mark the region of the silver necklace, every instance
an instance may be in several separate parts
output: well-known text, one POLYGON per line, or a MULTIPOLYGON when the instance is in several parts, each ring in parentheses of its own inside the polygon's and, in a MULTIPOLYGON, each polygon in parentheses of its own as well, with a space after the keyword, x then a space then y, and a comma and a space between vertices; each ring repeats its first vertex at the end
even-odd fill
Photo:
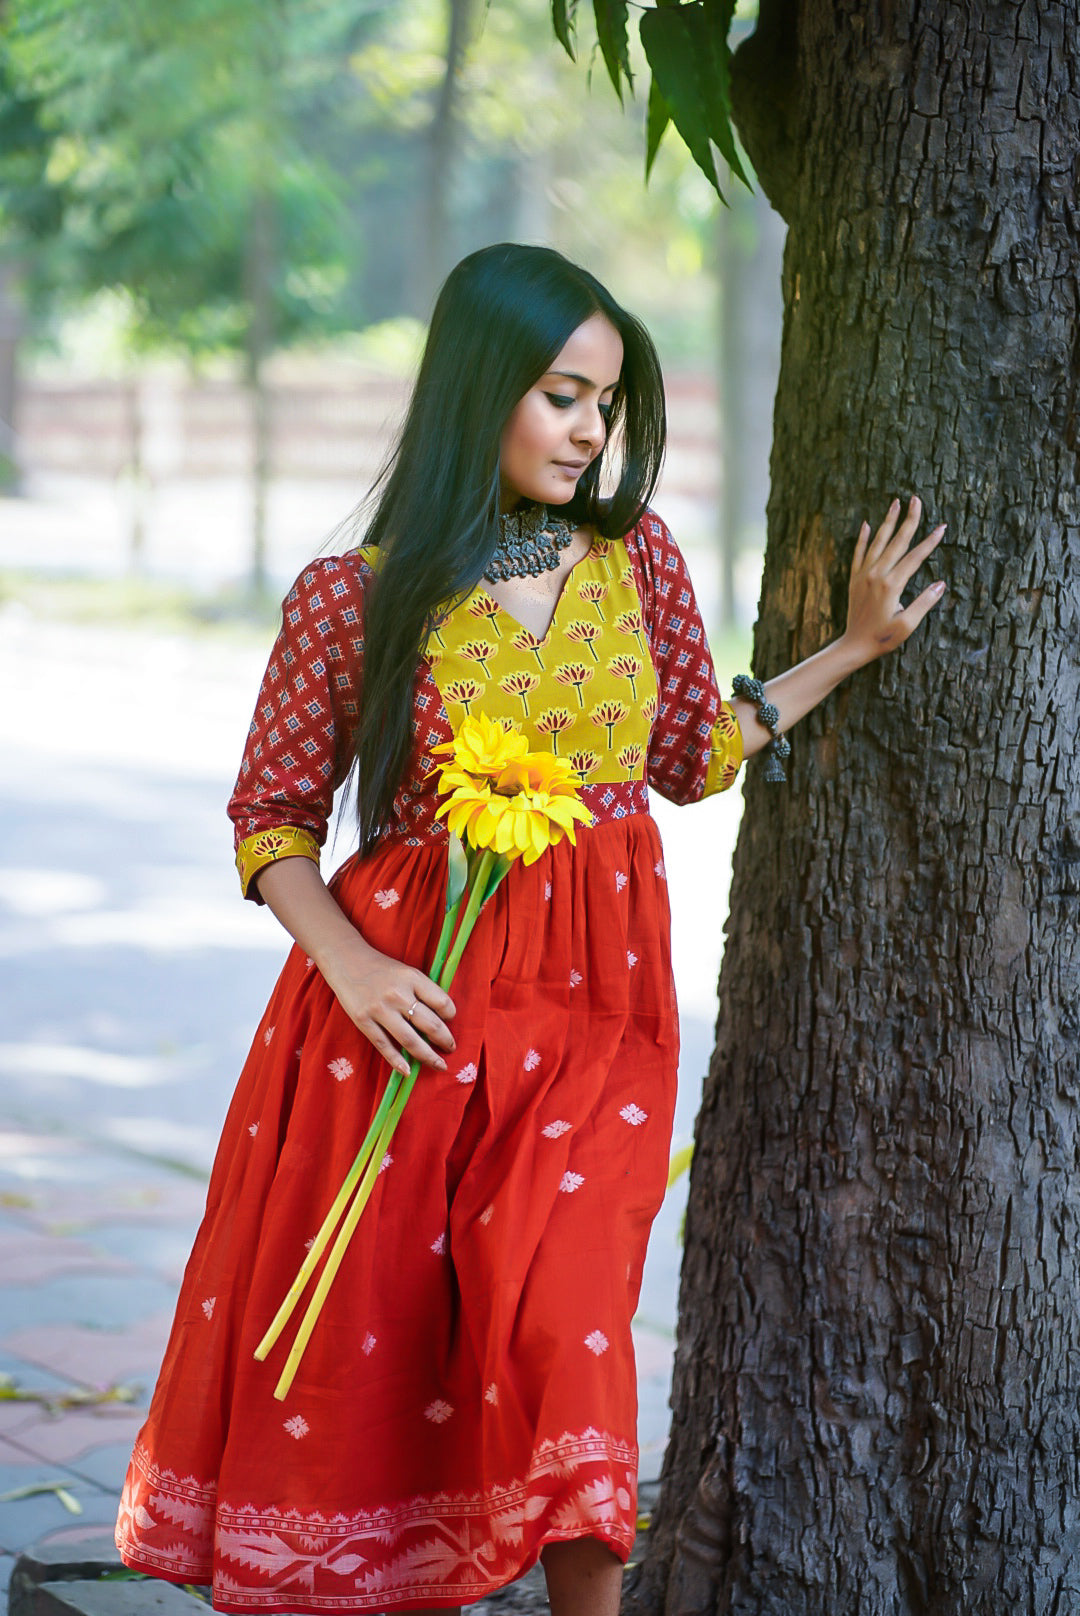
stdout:
POLYGON ((493 556, 483 575, 492 582, 529 575, 534 576, 557 568, 573 536, 570 524, 563 518, 550 515, 546 506, 538 503, 511 513, 499 515, 500 537, 493 556))

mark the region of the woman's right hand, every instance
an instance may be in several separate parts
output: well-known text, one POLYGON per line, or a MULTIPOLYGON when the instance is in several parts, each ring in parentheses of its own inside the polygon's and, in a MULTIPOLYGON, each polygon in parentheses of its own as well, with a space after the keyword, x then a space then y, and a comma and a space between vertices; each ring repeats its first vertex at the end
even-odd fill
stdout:
POLYGON ((427 1065, 446 1070, 439 1049, 450 1052, 457 1046, 446 1021, 457 1013, 450 997, 426 974, 374 949, 346 916, 323 881, 317 864, 307 856, 278 859, 259 871, 258 894, 315 964, 348 1015, 373 1046, 395 1069, 407 1075, 410 1062, 401 1051, 427 1065))
POLYGON ((457 1013, 451 998, 426 974, 374 949, 355 932, 352 939, 339 942, 320 962, 320 970, 342 1007, 372 1045, 399 1073, 408 1074, 409 1062, 402 1053, 443 1071, 447 1067, 438 1050, 451 1052, 457 1047, 447 1021, 457 1013))

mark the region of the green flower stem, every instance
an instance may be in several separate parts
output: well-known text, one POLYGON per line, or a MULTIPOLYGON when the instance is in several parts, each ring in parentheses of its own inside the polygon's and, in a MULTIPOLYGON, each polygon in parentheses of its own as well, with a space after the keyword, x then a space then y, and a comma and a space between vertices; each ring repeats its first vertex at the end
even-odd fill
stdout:
MULTIPOLYGON (((287 1394, 300 1364, 311 1334, 355 1228, 370 1196, 385 1154, 384 1137, 395 1111, 391 1108, 369 1159, 361 1182, 339 1231, 309 1304, 273 1395, 280 1402, 287 1394)), ((408 1079, 403 1084, 410 1093, 420 1063, 413 1061, 408 1079)), ((394 1105, 402 1098, 399 1091, 394 1105)))
POLYGON ((256 1360, 265 1360, 292 1314, 316 1267, 369 1161, 394 1099, 403 1080, 401 1073, 393 1072, 379 1106, 357 1155, 298 1272, 269 1328, 254 1352, 256 1360))
POLYGON ((481 908, 489 895, 488 884, 493 867, 498 856, 491 849, 485 849, 474 865, 470 867, 466 907, 452 948, 439 978, 439 985, 446 991, 451 985, 466 944, 472 931, 481 908))
MULTIPOLYGON (((392 1071, 381 1101, 361 1146, 304 1260, 268 1330, 254 1351, 256 1360, 265 1360, 291 1317, 341 1217, 374 1154, 380 1162, 385 1151, 378 1152, 378 1142, 389 1114, 403 1084, 408 1081, 411 1089, 420 1065, 413 1060, 408 1080, 397 1070, 392 1071)), ((447 908, 429 975, 435 977, 443 968, 463 900, 461 896, 447 908)))
MULTIPOLYGON (((287 1396, 328 1293, 376 1181, 380 1169, 418 1075, 419 1063, 413 1060, 407 1079, 394 1073, 361 1150, 317 1238, 308 1259, 290 1292, 268 1335, 267 1352, 291 1314, 357 1180, 362 1177, 317 1284, 274 1393, 279 1402, 287 1396), (380 1129, 372 1146, 371 1137, 377 1125, 380 1129)), ((448 991, 481 909, 511 868, 512 860, 486 848, 475 861, 470 861, 465 907, 448 957, 446 951, 462 899, 447 912, 431 972, 444 990, 448 991)), ((262 1342, 255 1356, 265 1357, 262 1342)))

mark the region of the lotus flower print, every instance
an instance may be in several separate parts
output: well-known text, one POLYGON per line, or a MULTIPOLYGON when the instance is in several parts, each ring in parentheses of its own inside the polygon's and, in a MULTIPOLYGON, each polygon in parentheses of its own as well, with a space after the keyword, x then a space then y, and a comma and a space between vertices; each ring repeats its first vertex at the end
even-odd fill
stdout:
POLYGON ((544 665, 541 654, 545 643, 526 628, 522 628, 515 635, 512 643, 516 649, 533 653, 539 668, 543 669, 544 665))
POLYGON ((620 678, 626 679, 630 683, 632 699, 637 700, 636 680, 643 670, 643 663, 640 658, 627 653, 620 653, 609 659, 607 664, 610 671, 620 678))
POLYGON ((460 652, 465 658, 478 664, 485 679, 490 677, 490 670, 487 664, 495 655, 497 651, 497 645, 487 640, 471 640, 461 646, 460 652))
POLYGON ((553 752, 557 755, 559 734, 572 727, 574 720, 569 710, 563 707, 548 708, 533 721, 538 732, 551 737, 553 752))
POLYGON ((486 621, 492 630, 500 614, 500 608, 497 602, 485 591, 479 590, 474 600, 470 602, 467 608, 469 615, 486 621))
POLYGON ((570 662, 559 666, 555 671, 554 677, 557 682, 574 688, 577 694, 580 708, 584 708, 583 688, 593 677, 594 670, 583 663, 577 662, 570 662))
POLYGON ((464 707, 466 716, 469 715, 471 704, 482 696, 486 688, 484 684, 472 679, 459 679, 450 682, 446 685, 444 693, 448 701, 459 704, 464 707))
POLYGON ((584 644, 595 661, 599 661, 598 653, 595 649, 595 642, 602 636, 603 630, 601 625, 593 623, 587 620, 574 620, 567 627, 565 631, 565 637, 573 643, 584 644))
POLYGON ((590 712, 591 721, 598 726, 607 729, 607 744, 610 751, 613 745, 613 728, 627 718, 629 710, 625 704, 614 700, 606 700, 597 704, 590 712))
POLYGON ((506 694, 515 695, 522 701, 523 716, 529 717, 528 695, 539 686, 540 680, 539 674, 523 670, 518 670, 500 680, 500 687, 506 694))
POLYGON ((581 598, 594 606, 602 624, 603 618, 601 606, 608 593, 609 585, 601 580, 587 580, 578 585, 578 593, 581 598))

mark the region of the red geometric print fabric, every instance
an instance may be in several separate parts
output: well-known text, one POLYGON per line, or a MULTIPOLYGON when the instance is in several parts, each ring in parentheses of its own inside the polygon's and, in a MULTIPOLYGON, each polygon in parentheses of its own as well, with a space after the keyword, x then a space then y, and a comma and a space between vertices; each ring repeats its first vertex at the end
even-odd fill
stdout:
MULTIPOLYGON (((261 1364, 252 1356, 369 1127, 387 1071, 301 950, 291 949, 234 1093, 158 1384, 128 1472, 116 1537, 126 1564, 175 1581, 213 1582, 216 1608, 228 1612, 379 1612, 468 1604, 514 1579, 553 1541, 593 1536, 626 1559, 635 1536, 636 1394, 631 1331, 649 1228, 665 1190, 679 1046, 663 853, 641 778, 587 786, 597 823, 510 874, 482 913, 453 988, 457 1048, 443 1073, 426 1073, 402 1120, 285 1403, 272 1397, 292 1330, 261 1364)), ((243 837, 293 828, 321 843, 333 786, 345 773, 362 656, 364 564, 349 556, 310 567, 286 601, 286 626, 267 673, 233 811, 243 837)), ((331 882, 337 901, 374 948, 426 970, 441 922, 447 846, 421 762, 451 728, 429 669, 417 678, 416 755, 398 802, 397 826, 366 858, 351 857, 331 882)), ((685 571, 663 527, 648 516, 612 564, 632 564, 659 692, 647 756, 650 779, 680 800, 705 790, 712 733, 725 722, 685 571)))

